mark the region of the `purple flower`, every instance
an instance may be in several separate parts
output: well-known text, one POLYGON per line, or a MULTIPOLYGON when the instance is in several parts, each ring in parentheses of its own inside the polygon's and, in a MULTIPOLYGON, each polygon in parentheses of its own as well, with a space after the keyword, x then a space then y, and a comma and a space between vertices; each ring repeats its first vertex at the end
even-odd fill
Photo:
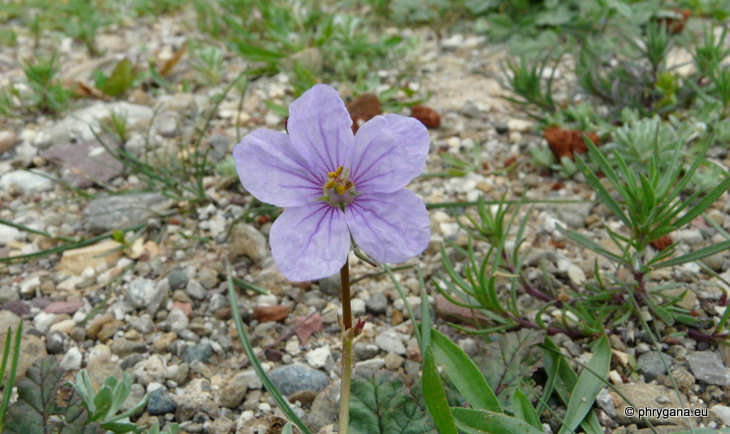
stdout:
POLYGON ((288 134, 262 129, 249 133, 233 150, 237 171, 244 187, 260 201, 286 208, 270 229, 270 240, 272 255, 282 274, 288 279, 295 281, 315 280, 335 274, 345 263, 350 246, 350 234, 361 249, 378 262, 396 263, 402 262, 422 252, 428 245, 430 238, 429 218, 423 201, 404 187, 422 172, 429 148, 429 136, 425 127, 415 119, 393 114, 376 117, 364 124, 354 136, 351 129, 352 120, 334 88, 320 84, 313 87, 289 106, 288 134))

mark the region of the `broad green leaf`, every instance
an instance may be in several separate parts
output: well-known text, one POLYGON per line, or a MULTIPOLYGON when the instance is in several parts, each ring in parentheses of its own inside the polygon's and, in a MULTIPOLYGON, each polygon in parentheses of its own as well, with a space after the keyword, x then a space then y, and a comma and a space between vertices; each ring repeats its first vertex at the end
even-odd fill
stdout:
POLYGON ((424 399, 434 422, 440 433, 445 434, 457 434, 457 429, 450 411, 448 402, 442 386, 441 378, 435 363, 433 354, 430 346, 427 347, 423 364, 422 383, 424 399))
POLYGON ((521 390, 517 390, 513 397, 513 412, 516 418, 527 422, 534 427, 541 430, 542 428, 538 414, 530 401, 527 397, 521 390))
POLYGON ((475 361, 483 373, 492 390, 496 391, 500 407, 508 412, 512 412, 512 397, 516 390, 535 387, 534 382, 531 378, 533 372, 539 368, 542 361, 539 352, 536 348, 536 344, 542 342, 543 334, 539 331, 524 329, 518 332, 506 333, 501 336, 499 341, 490 343, 482 355, 477 356, 475 361))
POLYGON ((287 422, 287 423, 284 427, 281 432, 281 434, 293 434, 293 426, 291 422, 287 422))
POLYGON ((433 355, 436 361, 445 367, 445 371, 456 387, 472 408, 502 412, 499 401, 477 366, 460 348, 447 337, 433 328, 431 334, 433 355))
POLYGON ((419 405, 398 375, 386 372, 373 373, 366 376, 354 376, 351 385, 350 418, 349 434, 389 434, 394 433, 411 434, 438 433, 425 411, 419 405))
POLYGON ((493 412, 484 410, 479 410, 459 408, 451 408, 458 430, 472 434, 503 433, 543 434, 543 430, 534 428, 529 423, 507 415, 502 413, 493 412))
POLYGON ((133 70, 133 66, 130 60, 124 57, 117 65, 100 90, 107 95, 114 97, 124 92, 130 88, 135 78, 133 70))
POLYGON ((64 386, 64 372, 54 357, 47 357, 36 361, 26 372, 26 377, 18 381, 18 400, 9 407, 4 433, 21 434, 41 434, 53 432, 60 434, 73 434, 89 432, 98 428, 98 424, 88 424, 88 416, 85 408, 81 405, 79 397, 72 388, 61 390, 64 386), (66 392, 71 392, 65 397, 66 392))
MULTIPOLYGON (((578 380, 578 376, 576 374, 564 360, 560 350, 549 337, 546 337, 543 350, 543 361, 546 372, 557 372, 557 376, 554 383, 554 389, 562 401, 567 404, 570 400, 571 394, 578 380)), ((599 434, 604 432, 602 427, 595 413, 590 412, 580 427, 590 434, 599 434)), ((544 396, 543 400, 549 399, 549 396, 544 396)))
POLYGON ((582 371, 571 393, 564 419, 564 424, 559 433, 563 433, 569 431, 574 431, 582 422, 591 409, 599 392, 604 385, 609 372, 611 357, 611 350, 606 336, 602 336, 599 340, 594 349, 594 353, 590 360, 582 371))

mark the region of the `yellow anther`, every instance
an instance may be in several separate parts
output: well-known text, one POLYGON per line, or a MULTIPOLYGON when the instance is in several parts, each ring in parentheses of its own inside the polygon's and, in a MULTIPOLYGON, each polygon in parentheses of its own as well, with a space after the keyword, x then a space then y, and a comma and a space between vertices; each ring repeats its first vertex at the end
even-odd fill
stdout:
POLYGON ((344 185, 344 189, 346 190, 351 188, 354 185, 351 180, 347 180, 344 185))
POLYGON ((343 166, 339 166, 334 172, 328 172, 328 177, 332 179, 332 178, 336 178, 340 176, 342 174, 343 170, 343 166))
POLYGON ((336 187, 337 192, 341 195, 346 191, 346 187, 343 185, 339 185, 339 183, 336 187))
POLYGON ((330 180, 325 186, 325 190, 326 188, 327 190, 332 188, 336 185, 336 181, 333 179, 334 180, 330 180))

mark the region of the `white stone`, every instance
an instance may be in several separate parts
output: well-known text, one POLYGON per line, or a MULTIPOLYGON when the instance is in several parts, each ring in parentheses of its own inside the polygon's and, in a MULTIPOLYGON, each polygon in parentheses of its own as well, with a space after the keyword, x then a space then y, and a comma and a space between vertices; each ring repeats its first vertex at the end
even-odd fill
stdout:
POLYGON ((352 299, 351 302, 351 309, 352 315, 358 316, 363 315, 365 314, 366 310, 366 304, 364 300, 360 299, 352 299))
POLYGON ((515 131, 519 132, 524 133, 532 131, 533 127, 533 123, 531 121, 527 120, 513 118, 513 119, 508 120, 507 125, 509 131, 515 131))
POLYGON ((47 191, 53 189, 53 181, 47 178, 37 174, 22 170, 17 170, 8 173, 0 177, 0 189, 7 191, 11 184, 16 184, 24 195, 27 195, 38 192, 47 191))
POLYGON ((0 225, 0 245, 5 245, 12 241, 24 239, 25 238, 25 234, 19 230, 13 227, 1 224, 0 225))
POLYGON ((574 264, 570 264, 567 270, 567 274, 572 283, 579 285, 583 283, 586 279, 584 271, 579 267, 574 264))
POLYGON ((81 369, 82 355, 76 347, 73 347, 68 350, 59 364, 60 367, 67 371, 75 371, 81 369))
POLYGON ((55 314, 49 313, 41 312, 35 316, 34 321, 34 327, 38 330, 43 334, 47 334, 55 318, 55 314))
POLYGON ((307 352, 306 357, 307 363, 311 366, 315 368, 323 368, 326 364, 327 358, 331 356, 331 351, 328 345, 325 345, 314 350, 307 352))
POLYGON ((714 413, 722 420, 724 424, 730 426, 730 407, 718 404, 712 407, 711 410, 714 413))
POLYGON ((300 354, 301 352, 300 343, 299 345, 299 340, 297 337, 293 337, 288 340, 287 341, 285 347, 285 351, 292 356, 296 356, 300 354))
POLYGON ((256 298, 256 303, 254 303, 258 306, 273 306, 277 305, 277 298, 275 295, 271 294, 267 294, 265 295, 261 295, 256 298))
POLYGON ((35 291, 40 285, 40 276, 34 276, 27 279, 20 283, 20 293, 25 296, 34 295, 35 291))

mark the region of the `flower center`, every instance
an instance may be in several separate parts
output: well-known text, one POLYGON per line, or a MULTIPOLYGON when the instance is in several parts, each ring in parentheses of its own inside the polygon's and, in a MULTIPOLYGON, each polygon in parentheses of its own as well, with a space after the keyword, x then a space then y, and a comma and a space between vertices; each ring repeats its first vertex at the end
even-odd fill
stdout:
POLYGON ((328 172, 329 181, 323 186, 323 197, 320 199, 328 202, 331 206, 342 207, 351 203, 354 198, 358 193, 355 189, 354 183, 348 178, 349 169, 345 170, 343 166, 339 166, 334 172, 328 172))

